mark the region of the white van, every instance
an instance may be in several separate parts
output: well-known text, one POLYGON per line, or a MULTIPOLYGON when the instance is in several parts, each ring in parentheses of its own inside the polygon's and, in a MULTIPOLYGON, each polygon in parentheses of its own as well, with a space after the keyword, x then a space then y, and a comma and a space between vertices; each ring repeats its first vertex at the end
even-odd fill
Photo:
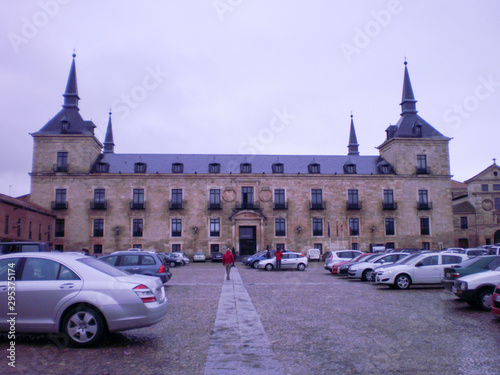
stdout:
POLYGON ((320 250, 315 248, 311 248, 306 250, 306 255, 308 259, 308 260, 312 261, 314 260, 319 261, 321 256, 320 251, 320 250))

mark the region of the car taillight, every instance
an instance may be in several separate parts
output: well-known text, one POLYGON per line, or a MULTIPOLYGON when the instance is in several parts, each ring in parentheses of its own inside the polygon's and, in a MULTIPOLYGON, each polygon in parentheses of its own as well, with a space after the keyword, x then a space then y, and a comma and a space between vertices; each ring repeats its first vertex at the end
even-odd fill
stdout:
POLYGON ((456 272, 450 272, 449 274, 448 272, 448 277, 451 278, 459 278, 460 276, 460 274, 456 272))
POLYGON ((159 273, 165 273, 165 268, 163 264, 162 264, 159 269, 158 272, 159 273))
POLYGON ((156 297, 155 297, 153 292, 146 286, 142 284, 140 284, 134 288, 135 293, 139 296, 144 303, 152 302, 156 302, 156 297))

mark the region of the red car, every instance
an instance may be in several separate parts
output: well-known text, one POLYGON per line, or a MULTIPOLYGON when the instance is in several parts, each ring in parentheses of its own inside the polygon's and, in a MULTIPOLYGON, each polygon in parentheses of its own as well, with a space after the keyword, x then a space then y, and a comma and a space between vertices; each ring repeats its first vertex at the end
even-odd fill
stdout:
POLYGON ((492 305, 491 312, 500 316, 500 283, 496 288, 492 297, 492 305))

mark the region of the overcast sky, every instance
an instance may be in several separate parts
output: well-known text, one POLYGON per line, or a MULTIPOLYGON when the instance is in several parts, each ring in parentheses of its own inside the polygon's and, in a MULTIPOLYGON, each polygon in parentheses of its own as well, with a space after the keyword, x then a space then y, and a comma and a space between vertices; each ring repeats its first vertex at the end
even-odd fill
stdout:
POLYGON ((385 140, 385 129, 399 120, 404 64, 406 58, 419 113, 427 121, 450 138, 451 170, 455 180, 466 181, 493 163, 493 158, 500 158, 498 111, 500 100, 500 2, 487 0, 406 1, 262 0, 157 0, 144 1, 40 0, 36 1, 2 1, 0 16, 0 114, 2 130, 0 141, 0 193, 16 196, 29 194, 33 141, 29 133, 36 132, 61 109, 73 51, 75 50, 81 116, 97 124, 96 135, 103 142, 109 111, 111 107, 116 153, 192 153, 215 154, 244 153, 326 155, 346 155, 352 110, 361 155, 378 155, 377 146, 385 140))

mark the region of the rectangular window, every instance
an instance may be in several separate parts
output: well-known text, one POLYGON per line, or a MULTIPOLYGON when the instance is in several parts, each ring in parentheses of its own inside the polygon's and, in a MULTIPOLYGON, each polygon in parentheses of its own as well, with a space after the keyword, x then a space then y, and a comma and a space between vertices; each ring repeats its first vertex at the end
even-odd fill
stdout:
POLYGON ((285 223, 285 219, 283 218, 276 218, 275 221, 275 236, 285 236, 286 234, 285 223))
POLYGON ((395 235, 395 219, 393 218, 386 218, 385 221, 385 233, 388 237, 389 236, 395 235))
POLYGON ((418 193, 418 204, 419 208, 425 209, 429 207, 429 203, 428 192, 427 190, 419 190, 418 193))
POLYGON ((218 244, 211 244, 210 247, 210 254, 212 254, 216 252, 219 252, 220 250, 220 245, 218 244))
POLYGON ((104 219, 94 219, 94 223, 93 234, 94 237, 103 237, 104 233, 104 219))
POLYGON ((482 184, 481 187, 481 191, 485 192, 489 190, 488 188, 488 184, 482 184))
POLYGON ((183 164, 181 163, 173 163, 172 166, 172 173, 183 173, 183 164))
POLYGON ((276 249, 282 251, 286 250, 285 249, 285 244, 281 243, 277 243, 276 245, 276 249))
POLYGON ((496 210, 500 210, 500 198, 494 198, 495 211, 496 210))
POLYGON ((106 207, 105 193, 105 189, 100 188, 98 189, 94 189, 94 199, 92 208, 97 209, 105 209, 106 207))
POLYGON ((20 237, 21 235, 21 219, 19 218, 17 222, 17 237, 20 237))
POLYGON ((323 236, 323 222, 322 218, 313 218, 313 236, 323 236))
POLYGON ((66 189, 56 189, 55 203, 53 206, 54 209, 62 209, 67 208, 67 201, 66 199, 67 193, 66 189))
POLYGON ((54 236, 57 237, 64 237, 65 235, 65 219, 56 219, 55 222, 55 232, 54 236))
POLYGON ((209 165, 209 173, 220 173, 220 167, 221 167, 219 163, 212 163, 210 164, 209 165))
POLYGON ((350 218, 349 221, 349 226, 350 236, 359 236, 359 219, 357 218, 350 218))
POLYGON ((133 219, 133 234, 132 232, 133 237, 142 237, 143 235, 143 219, 133 219))
POLYGON ((430 250, 430 243, 428 242, 422 242, 422 249, 425 250, 430 250))
POLYGON ((274 208, 277 209, 286 209, 285 192, 285 190, 283 189, 275 189, 274 192, 274 208))
POLYGON ((182 199, 182 189, 172 189, 171 194, 171 203, 170 208, 173 209, 181 209, 183 208, 182 199))
POLYGON ((468 217, 460 217, 460 228, 463 229, 468 229, 468 217))
POLYGON ((351 249, 354 250, 359 250, 359 243, 357 243, 353 242, 352 244, 351 242, 351 249))
POLYGON ((314 209, 323 209, 322 190, 323 189, 312 189, 311 192, 311 208, 314 209))
POLYGON ((496 191, 500 191, 500 184, 493 184, 493 190, 496 191))
POLYGON ((358 190, 356 189, 348 189, 348 196, 347 209, 358 209, 359 207, 358 190))
POLYGON ((172 219, 171 236, 174 237, 181 237, 182 231, 182 220, 180 219, 172 219))
POLYGON ((253 208, 254 199, 253 194, 253 187, 242 187, 241 193, 242 195, 242 208, 253 208))
POLYGON ((61 172, 68 172, 69 168, 68 159, 68 152, 59 152, 57 153, 56 170, 54 171, 61 172))
POLYGON ((172 248, 171 246, 172 252, 181 252, 181 244, 172 244, 172 248))
POLYGON ((5 221, 4 234, 9 234, 9 215, 6 215, 5 217, 5 221))
POLYGON ((47 230, 47 241, 51 241, 51 225, 48 225, 47 230))
POLYGON ((274 163, 272 166, 272 172, 275 173, 284 173, 284 165, 281 163, 274 163))
POLYGON ((101 244, 94 244, 93 249, 93 253, 96 254, 102 254, 103 250, 103 245, 101 244))
POLYGON ((426 155, 417 155, 417 174, 426 174, 428 173, 427 164, 427 160, 426 155))
POLYGON ((388 210, 394 210, 396 207, 394 200, 394 191, 391 189, 384 189, 383 194, 383 209, 388 210))
POLYGON ((214 219, 210 219, 210 237, 219 237, 220 235, 220 219, 218 218, 212 218, 214 219))
POLYGON ((133 189, 133 197, 131 207, 133 209, 144 209, 145 207, 145 200, 144 189, 133 189))
POLYGON ((38 240, 41 241, 42 239, 42 226, 43 225, 39 224, 38 233, 38 240))
POLYGON ((209 209, 217 210, 222 208, 221 205, 221 194, 220 189, 210 189, 209 196, 209 209))
POLYGON ((430 222, 429 218, 420 218, 420 234, 423 235, 430 235, 430 222))
POLYGON ((31 241, 32 237, 32 224, 34 223, 30 222, 29 223, 29 238, 31 241))

